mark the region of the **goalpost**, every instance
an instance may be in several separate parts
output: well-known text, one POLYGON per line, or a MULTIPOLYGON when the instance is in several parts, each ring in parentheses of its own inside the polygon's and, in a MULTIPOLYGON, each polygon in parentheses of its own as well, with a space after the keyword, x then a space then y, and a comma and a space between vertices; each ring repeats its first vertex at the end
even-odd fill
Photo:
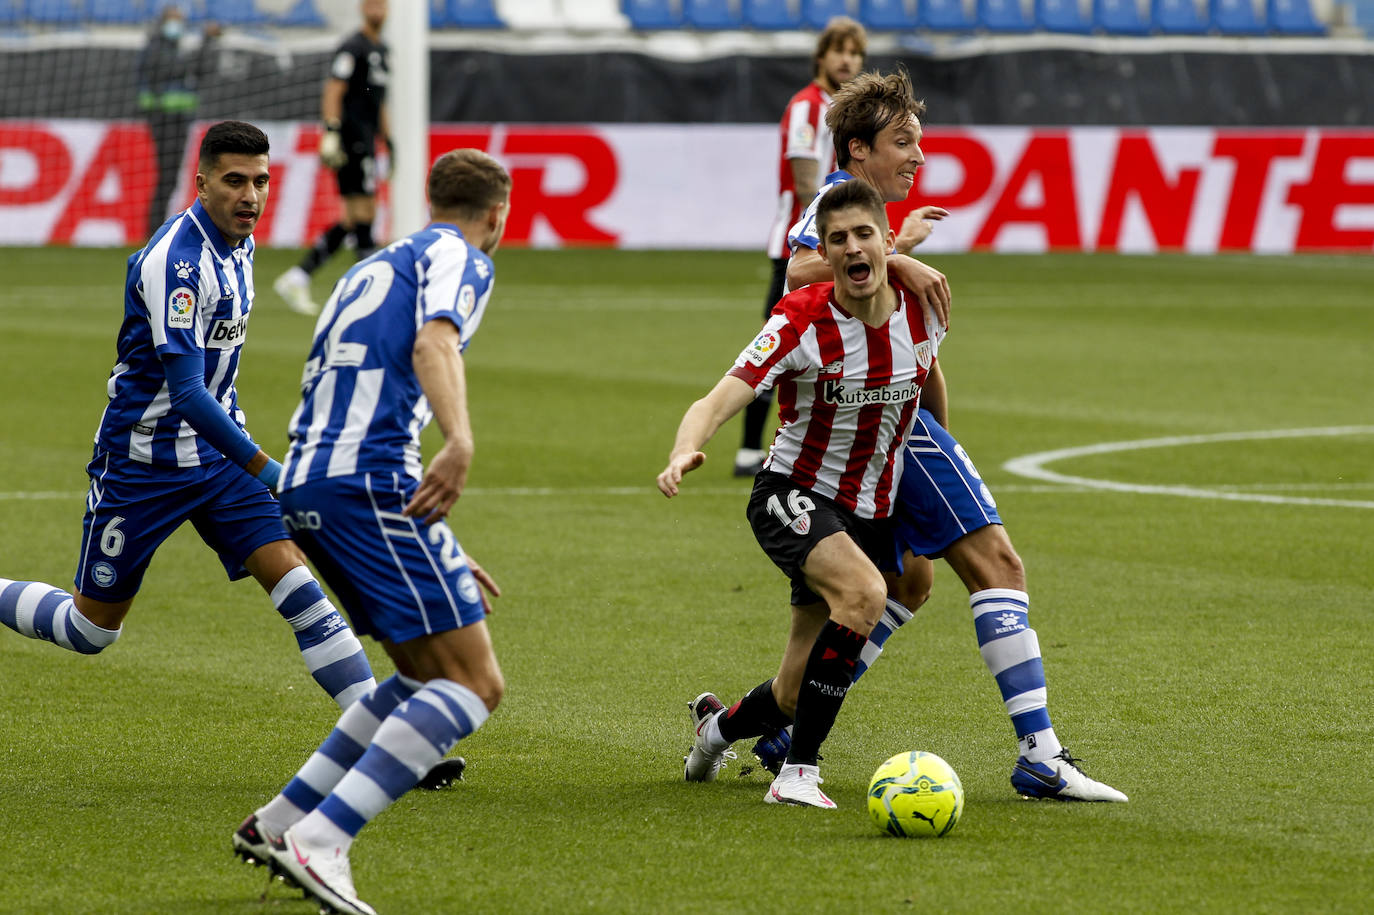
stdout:
POLYGON ((388 101, 395 149, 391 180, 392 215, 389 237, 395 240, 421 228, 429 221, 424 185, 431 162, 429 152, 429 10, 427 4, 401 1, 390 5, 385 37, 390 50, 391 71, 388 101))

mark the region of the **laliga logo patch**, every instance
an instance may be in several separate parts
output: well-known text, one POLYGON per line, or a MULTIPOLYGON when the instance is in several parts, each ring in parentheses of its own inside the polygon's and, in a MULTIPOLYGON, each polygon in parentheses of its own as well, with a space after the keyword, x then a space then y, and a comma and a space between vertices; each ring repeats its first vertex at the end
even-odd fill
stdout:
POLYGON ((168 317, 167 322, 169 327, 189 328, 193 325, 194 295, 189 289, 179 288, 170 294, 168 300, 168 317))
POLYGON ((769 354, 779 346, 780 339, 777 333, 772 331, 764 331, 746 348, 744 355, 749 362, 755 366, 762 366, 767 359, 769 354))
POLYGON ((475 291, 472 285, 464 285, 460 290, 458 297, 458 312, 465 319, 470 317, 475 307, 476 299, 475 291))
POLYGON ((192 270, 192 265, 188 262, 181 260, 172 266, 178 278, 183 279, 189 278, 192 270))
POLYGON ((915 356, 918 363, 922 369, 928 370, 932 361, 932 346, 929 340, 920 342, 915 348, 915 356))

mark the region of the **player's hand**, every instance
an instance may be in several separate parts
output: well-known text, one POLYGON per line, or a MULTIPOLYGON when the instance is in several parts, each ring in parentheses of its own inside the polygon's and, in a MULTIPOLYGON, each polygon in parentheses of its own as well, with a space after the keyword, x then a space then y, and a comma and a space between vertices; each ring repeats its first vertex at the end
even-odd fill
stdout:
POLYGON ((470 570, 483 589, 481 597, 486 614, 492 613, 492 606, 488 596, 497 597, 501 596, 501 590, 495 581, 477 562, 470 554, 466 554, 467 562, 470 570))
POLYGON ((908 214, 901 226, 898 234, 899 240, 904 246, 903 250, 908 252, 928 238, 934 228, 934 223, 949 215, 949 211, 939 206, 923 206, 908 214))
POLYGON ((671 498, 677 494, 682 477, 687 473, 700 467, 706 460, 705 452, 695 451, 672 457, 667 466, 657 477, 657 484, 660 491, 667 497, 671 498))
POLYGON ((402 511, 404 515, 419 518, 426 525, 445 517, 464 489, 472 455, 471 446, 463 447, 453 442, 448 442, 434 456, 424 474, 420 484, 411 500, 402 511))
POLYGON ((920 261, 902 254, 889 255, 888 262, 889 270, 895 273, 898 280, 915 295, 920 303, 938 322, 941 327, 948 328, 951 304, 951 293, 945 275, 920 261))
POLYGON ((322 163, 332 169, 338 169, 347 163, 347 155, 343 149, 341 135, 337 128, 327 128, 321 137, 319 147, 319 155, 322 163))

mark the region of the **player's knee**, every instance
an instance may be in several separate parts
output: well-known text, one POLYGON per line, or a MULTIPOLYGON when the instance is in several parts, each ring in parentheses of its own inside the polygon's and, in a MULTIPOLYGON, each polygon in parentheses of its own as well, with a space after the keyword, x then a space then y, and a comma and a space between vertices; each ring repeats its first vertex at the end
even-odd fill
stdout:
POLYGON ((831 619, 840 624, 866 637, 881 619, 886 604, 887 588, 881 577, 874 575, 855 582, 843 592, 841 600, 831 607, 831 619))
POLYGON ((505 688, 504 676, 498 671, 493 672, 480 678, 476 685, 474 691, 483 702, 489 712, 494 711, 504 696, 505 688))

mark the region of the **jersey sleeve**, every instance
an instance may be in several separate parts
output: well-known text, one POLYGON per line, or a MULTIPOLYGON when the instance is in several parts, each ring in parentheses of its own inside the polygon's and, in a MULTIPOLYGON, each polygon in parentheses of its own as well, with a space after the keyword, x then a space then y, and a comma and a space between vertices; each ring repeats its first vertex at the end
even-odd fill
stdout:
POLYGON ((795 364, 800 340, 800 332, 785 313, 779 313, 771 316, 757 336, 741 353, 727 374, 745 381, 758 393, 771 389, 781 374, 798 368, 795 364))
POLYGON ((463 242, 457 240, 432 247, 422 260, 428 259, 420 289, 421 322, 425 322, 439 318, 448 319, 459 329, 462 349, 466 349, 481 322, 494 285, 494 269, 488 256, 463 242))
POLYGON ((329 73, 330 77, 346 82, 350 80, 356 68, 357 62, 356 57, 352 49, 345 45, 337 51, 331 63, 329 73))
POLYGON ((817 148, 819 132, 817 125, 820 107, 813 99, 798 97, 790 104, 785 115, 785 139, 784 158, 789 159, 797 158, 815 160, 821 159, 821 151, 817 148))
POLYGON ((159 356, 178 354, 204 353, 204 315, 214 310, 201 307, 210 297, 219 295, 212 264, 206 264, 202 252, 170 247, 165 257, 146 257, 141 265, 140 280, 154 344, 159 356))

